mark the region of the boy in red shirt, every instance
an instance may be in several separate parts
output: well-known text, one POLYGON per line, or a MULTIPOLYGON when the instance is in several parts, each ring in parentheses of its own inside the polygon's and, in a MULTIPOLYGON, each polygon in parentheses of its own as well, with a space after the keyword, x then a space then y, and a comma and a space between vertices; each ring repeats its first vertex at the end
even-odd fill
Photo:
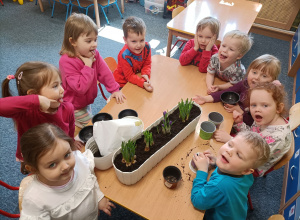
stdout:
POLYGON ((124 87, 124 85, 128 82, 135 84, 142 88, 145 88, 147 92, 152 92, 153 88, 150 81, 151 67, 151 49, 149 44, 145 40, 146 27, 144 22, 142 19, 132 16, 126 19, 123 25, 124 38, 125 45, 119 53, 118 58, 118 65, 117 69, 113 73, 115 80, 119 83, 120 87, 124 87), (141 73, 141 77, 136 75, 137 73, 141 73))

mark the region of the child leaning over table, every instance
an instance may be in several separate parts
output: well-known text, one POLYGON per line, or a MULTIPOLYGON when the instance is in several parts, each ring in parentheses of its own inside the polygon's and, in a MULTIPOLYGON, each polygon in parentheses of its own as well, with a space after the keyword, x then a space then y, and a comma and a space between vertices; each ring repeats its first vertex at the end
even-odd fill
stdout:
POLYGON ((241 58, 249 51, 251 47, 253 42, 251 37, 244 33, 238 30, 234 30, 225 34, 223 40, 219 49, 218 54, 213 55, 208 66, 207 71, 206 81, 207 89, 207 93, 210 94, 217 91, 226 89, 239 82, 243 79, 246 72, 244 67, 241 63, 241 58), (215 75, 228 83, 220 85, 214 85, 214 81, 215 75))
POLYGON ((149 43, 145 42, 146 26, 143 19, 132 16, 126 19, 123 25, 124 39, 125 44, 121 51, 119 52, 118 57, 118 64, 117 68, 113 73, 115 80, 119 83, 120 87, 124 87, 127 82, 137 85, 142 88, 145 88, 148 92, 152 92, 153 88, 150 81, 151 67, 151 49, 149 43), (141 73, 141 77, 137 76, 136 73, 141 73))
POLYGON ((202 153, 198 153, 193 156, 193 160, 198 170, 197 171, 196 177, 193 182, 193 187, 191 193, 191 200, 195 208, 202 210, 206 210, 205 213, 204 219, 209 220, 237 220, 246 219, 247 213, 247 195, 249 190, 253 183, 254 179, 252 174, 256 168, 265 163, 269 159, 270 150, 266 141, 258 134, 254 132, 247 131, 240 133, 234 138, 223 145, 219 150, 216 157, 214 156, 208 151, 202 153), (217 166, 210 178, 207 182, 209 164, 217 166))
POLYGON ((218 52, 218 49, 215 43, 219 35, 220 23, 216 18, 210 17, 206 17, 199 21, 196 28, 196 33, 194 39, 189 40, 186 44, 179 58, 180 64, 184 66, 192 64, 199 67, 199 71, 203 73, 207 73, 207 67, 212 56, 218 52))

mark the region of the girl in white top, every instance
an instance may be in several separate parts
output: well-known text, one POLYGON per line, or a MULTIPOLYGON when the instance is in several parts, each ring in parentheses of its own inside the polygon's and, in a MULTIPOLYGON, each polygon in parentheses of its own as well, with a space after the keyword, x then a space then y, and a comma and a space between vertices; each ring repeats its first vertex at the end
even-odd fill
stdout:
POLYGON ((92 153, 89 149, 83 154, 79 151, 73 151, 73 139, 68 136, 58 127, 48 123, 39 125, 28 130, 21 138, 21 149, 25 164, 25 168, 34 175, 29 176, 32 180, 25 189, 23 197, 21 215, 20 220, 48 219, 71 220, 87 220, 98 219, 98 215, 99 209, 110 215, 112 207, 115 207, 104 195, 100 190, 94 171, 94 161, 92 153))
MULTIPOLYGON (((283 116, 286 111, 285 107, 286 95, 284 88, 277 80, 271 83, 261 83, 250 89, 248 94, 250 105, 250 112, 254 120, 254 122, 251 127, 247 126, 242 120, 242 115, 234 110, 233 115, 235 123, 234 127, 239 131, 249 130, 258 133, 266 140, 270 147, 270 158, 268 162, 256 169, 253 176, 263 176, 267 171, 271 171, 273 166, 281 159, 290 148, 292 137, 290 126, 288 122, 283 116)), ((217 141, 226 142, 231 139, 231 135, 223 133, 216 139, 217 141)))

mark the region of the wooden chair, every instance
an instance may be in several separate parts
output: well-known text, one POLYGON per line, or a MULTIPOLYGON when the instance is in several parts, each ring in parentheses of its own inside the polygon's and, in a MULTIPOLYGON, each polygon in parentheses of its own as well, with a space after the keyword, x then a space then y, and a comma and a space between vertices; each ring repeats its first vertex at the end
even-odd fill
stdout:
MULTIPOLYGON (((104 60, 108 66, 112 73, 114 72, 117 67, 117 63, 115 59, 112 57, 108 57, 104 58, 104 60)), ((107 100, 107 99, 104 93, 100 83, 98 81, 98 85, 101 93, 104 99, 107 100)))
MULTIPOLYGON (((181 49, 183 45, 187 42, 187 39, 180 37, 176 36, 177 40, 173 46, 172 45, 171 52, 175 46, 176 46, 178 42, 182 42, 181 43, 179 47, 179 49, 181 49)), ((175 17, 185 9, 183 6, 179 6, 173 10, 172 13, 172 20, 175 17)))
POLYGON ((110 5, 111 6, 115 5, 122 19, 123 19, 123 16, 121 12, 117 3, 117 0, 98 0, 98 4, 100 7, 104 15, 108 25, 109 23, 109 21, 106 14, 104 9, 106 8, 107 9, 107 13, 108 13, 108 9, 110 5))
MULTIPOLYGON (((278 170, 279 169, 288 163, 293 156, 294 154, 295 146, 293 134, 292 132, 292 139, 290 148, 288 152, 274 165, 271 169, 266 172, 264 176, 274 170, 278 170)), ((300 103, 297 103, 291 107, 289 111, 289 122, 291 129, 291 131, 294 131, 300 124, 300 116, 299 118, 300 112, 300 103)), ((254 210, 251 199, 250 194, 249 192, 248 194, 248 198, 249 206, 250 210, 254 210)))
POLYGON ((187 2, 187 6, 188 6, 195 0, 188 0, 187 2))

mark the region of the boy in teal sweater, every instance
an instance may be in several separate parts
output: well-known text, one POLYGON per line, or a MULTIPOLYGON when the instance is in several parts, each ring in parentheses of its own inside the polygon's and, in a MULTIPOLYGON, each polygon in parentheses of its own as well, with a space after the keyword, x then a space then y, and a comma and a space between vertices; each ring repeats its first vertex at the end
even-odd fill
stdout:
POLYGON ((247 213, 247 196, 249 189, 253 183, 253 176, 252 174, 256 168, 268 161, 270 150, 268 145, 264 139, 258 134, 253 132, 248 131, 246 132, 240 132, 237 136, 226 143, 222 146, 217 154, 217 157, 213 156, 208 150, 203 153, 198 153, 193 156, 193 160, 198 170, 195 178, 193 182, 193 186, 191 194, 191 199, 195 208, 202 210, 206 210, 204 218, 208 220, 237 220, 246 219, 247 213), (218 166, 217 167, 210 177, 209 181, 207 181, 209 164, 218 166))

